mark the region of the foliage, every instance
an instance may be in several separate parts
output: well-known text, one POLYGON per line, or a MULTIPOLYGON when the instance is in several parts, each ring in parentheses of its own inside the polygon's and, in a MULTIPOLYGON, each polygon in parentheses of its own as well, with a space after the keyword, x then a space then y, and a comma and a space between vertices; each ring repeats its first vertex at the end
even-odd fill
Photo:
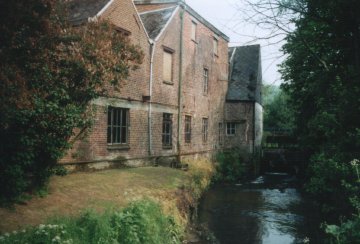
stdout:
POLYGON ((360 193, 360 187, 354 166, 349 163, 342 163, 340 157, 336 158, 335 156, 329 157, 324 154, 318 154, 312 158, 309 170, 310 178, 305 186, 306 191, 319 200, 322 207, 322 211, 328 215, 328 219, 330 216, 347 215, 355 211, 358 207, 356 205, 356 201, 360 193))
POLYGON ((288 103, 289 98, 287 94, 283 90, 278 88, 279 87, 269 85, 265 85, 263 89, 263 93, 264 101, 263 105, 264 107, 264 126, 265 130, 268 129, 280 129, 290 131, 294 130, 294 120, 293 111, 291 107, 288 103))
POLYGON ((357 215, 352 218, 340 224, 339 226, 335 225, 325 225, 325 232, 331 236, 330 242, 332 243, 341 244, 347 244, 360 243, 360 231, 359 233, 360 225, 360 215, 357 215))
POLYGON ((287 36, 287 42, 282 49, 289 56, 282 65, 281 70, 285 83, 283 87, 290 96, 290 103, 295 109, 295 116, 298 135, 303 140, 303 146, 314 152, 326 149, 334 149, 338 152, 350 153, 348 160, 354 157, 353 153, 360 151, 359 127, 360 115, 360 40, 359 28, 360 23, 359 14, 360 4, 357 0, 341 1, 336 0, 328 1, 308 0, 301 2, 303 10, 299 18, 293 20, 296 27, 295 31, 287 36))
POLYGON ((91 117, 93 110, 88 104, 91 100, 103 94, 110 85, 118 86, 120 81, 127 77, 130 69, 135 69, 142 59, 142 53, 138 47, 131 45, 127 39, 113 29, 112 25, 104 20, 76 28, 67 25, 61 7, 53 0, 21 0, 17 1, 1 1, 0 6, 1 25, 0 48, 0 174, 0 203, 17 199, 22 193, 30 188, 42 187, 52 173, 52 168, 77 137, 85 132, 87 128, 91 126, 91 117))
POLYGON ((240 153, 235 149, 231 150, 233 151, 225 152, 219 152, 216 157, 218 164, 216 173, 214 177, 214 181, 236 182, 240 180, 244 177, 246 172, 245 165, 241 158, 240 153))
POLYGON ((55 224, 39 225, 38 227, 26 229, 18 232, 6 233, 0 237, 0 243, 45 243, 97 243, 130 243, 134 244, 139 243, 149 244, 166 243, 180 243, 180 230, 171 218, 163 214, 159 205, 149 200, 143 200, 138 202, 133 203, 128 207, 120 211, 109 211, 104 214, 99 214, 93 211, 88 211, 84 213, 78 218, 58 219, 55 224))

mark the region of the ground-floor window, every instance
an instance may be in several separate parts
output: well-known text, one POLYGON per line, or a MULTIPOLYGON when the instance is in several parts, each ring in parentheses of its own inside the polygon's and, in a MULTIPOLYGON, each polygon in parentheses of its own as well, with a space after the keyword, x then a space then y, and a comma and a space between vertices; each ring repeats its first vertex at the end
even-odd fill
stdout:
POLYGON ((219 136, 218 141, 219 139, 219 145, 223 145, 224 137, 223 138, 224 132, 223 127, 223 123, 219 123, 218 126, 218 132, 219 136))
POLYGON ((236 133, 236 123, 231 122, 227 122, 229 123, 226 123, 226 133, 228 136, 235 135, 236 133))
POLYGON ((190 143, 191 141, 191 118, 192 120, 191 116, 187 116, 186 114, 185 119, 185 143, 190 143))
POLYGON ((162 144, 164 148, 171 148, 172 146, 172 114, 164 113, 163 116, 163 122, 162 139, 162 144))
POLYGON ((203 118, 202 121, 202 128, 203 142, 207 142, 208 138, 208 118, 203 118))
POLYGON ((123 108, 108 107, 108 120, 107 139, 107 143, 110 144, 128 144, 129 134, 128 132, 129 128, 129 109, 123 108))

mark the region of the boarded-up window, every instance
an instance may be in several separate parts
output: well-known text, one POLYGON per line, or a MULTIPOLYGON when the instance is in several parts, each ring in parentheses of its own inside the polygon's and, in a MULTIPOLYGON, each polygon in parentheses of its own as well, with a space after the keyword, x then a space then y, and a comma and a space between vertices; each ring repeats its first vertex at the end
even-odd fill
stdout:
POLYGON ((196 41, 196 37, 197 25, 194 21, 192 21, 191 34, 191 39, 195 41, 196 41))
POLYGON ((163 61, 163 81, 170 82, 172 82, 172 69, 173 53, 167 50, 164 50, 163 61))
POLYGON ((218 41, 214 36, 213 41, 213 51, 215 55, 218 55, 218 41))

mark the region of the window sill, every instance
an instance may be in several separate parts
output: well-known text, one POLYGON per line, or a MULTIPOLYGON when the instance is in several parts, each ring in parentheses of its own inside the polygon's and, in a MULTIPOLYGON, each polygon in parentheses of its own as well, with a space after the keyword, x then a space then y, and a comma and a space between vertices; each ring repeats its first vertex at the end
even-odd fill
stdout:
POLYGON ((163 81, 164 84, 170 85, 174 85, 175 84, 171 81, 163 81))
POLYGON ((130 148, 131 147, 127 144, 108 144, 107 147, 108 150, 129 150, 130 148))
POLYGON ((163 146, 162 149, 167 150, 171 150, 172 148, 172 146, 163 146))

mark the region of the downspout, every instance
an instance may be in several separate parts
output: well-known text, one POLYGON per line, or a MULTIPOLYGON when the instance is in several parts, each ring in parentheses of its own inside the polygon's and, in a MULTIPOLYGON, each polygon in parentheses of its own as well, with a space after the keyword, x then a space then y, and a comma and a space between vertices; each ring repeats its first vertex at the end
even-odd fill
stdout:
POLYGON ((148 118, 148 137, 149 141, 148 146, 148 153, 150 157, 152 154, 152 92, 153 74, 153 67, 154 55, 155 47, 156 43, 151 40, 150 41, 150 56, 151 54, 150 63, 150 68, 149 87, 149 93, 150 99, 149 99, 148 118))
POLYGON ((256 130, 255 132, 256 128, 256 107, 255 109, 256 105, 256 100, 253 104, 253 153, 252 151, 254 157, 255 155, 255 150, 256 130))
POLYGON ((186 4, 181 3, 182 11, 181 9, 180 16, 181 25, 180 28, 180 50, 179 54, 180 58, 179 65, 179 76, 178 95, 178 138, 177 142, 178 154, 178 162, 180 162, 181 148, 181 130, 182 126, 181 126, 182 106, 182 81, 183 77, 182 73, 183 59, 183 38, 184 18, 184 13, 186 8, 186 4))

